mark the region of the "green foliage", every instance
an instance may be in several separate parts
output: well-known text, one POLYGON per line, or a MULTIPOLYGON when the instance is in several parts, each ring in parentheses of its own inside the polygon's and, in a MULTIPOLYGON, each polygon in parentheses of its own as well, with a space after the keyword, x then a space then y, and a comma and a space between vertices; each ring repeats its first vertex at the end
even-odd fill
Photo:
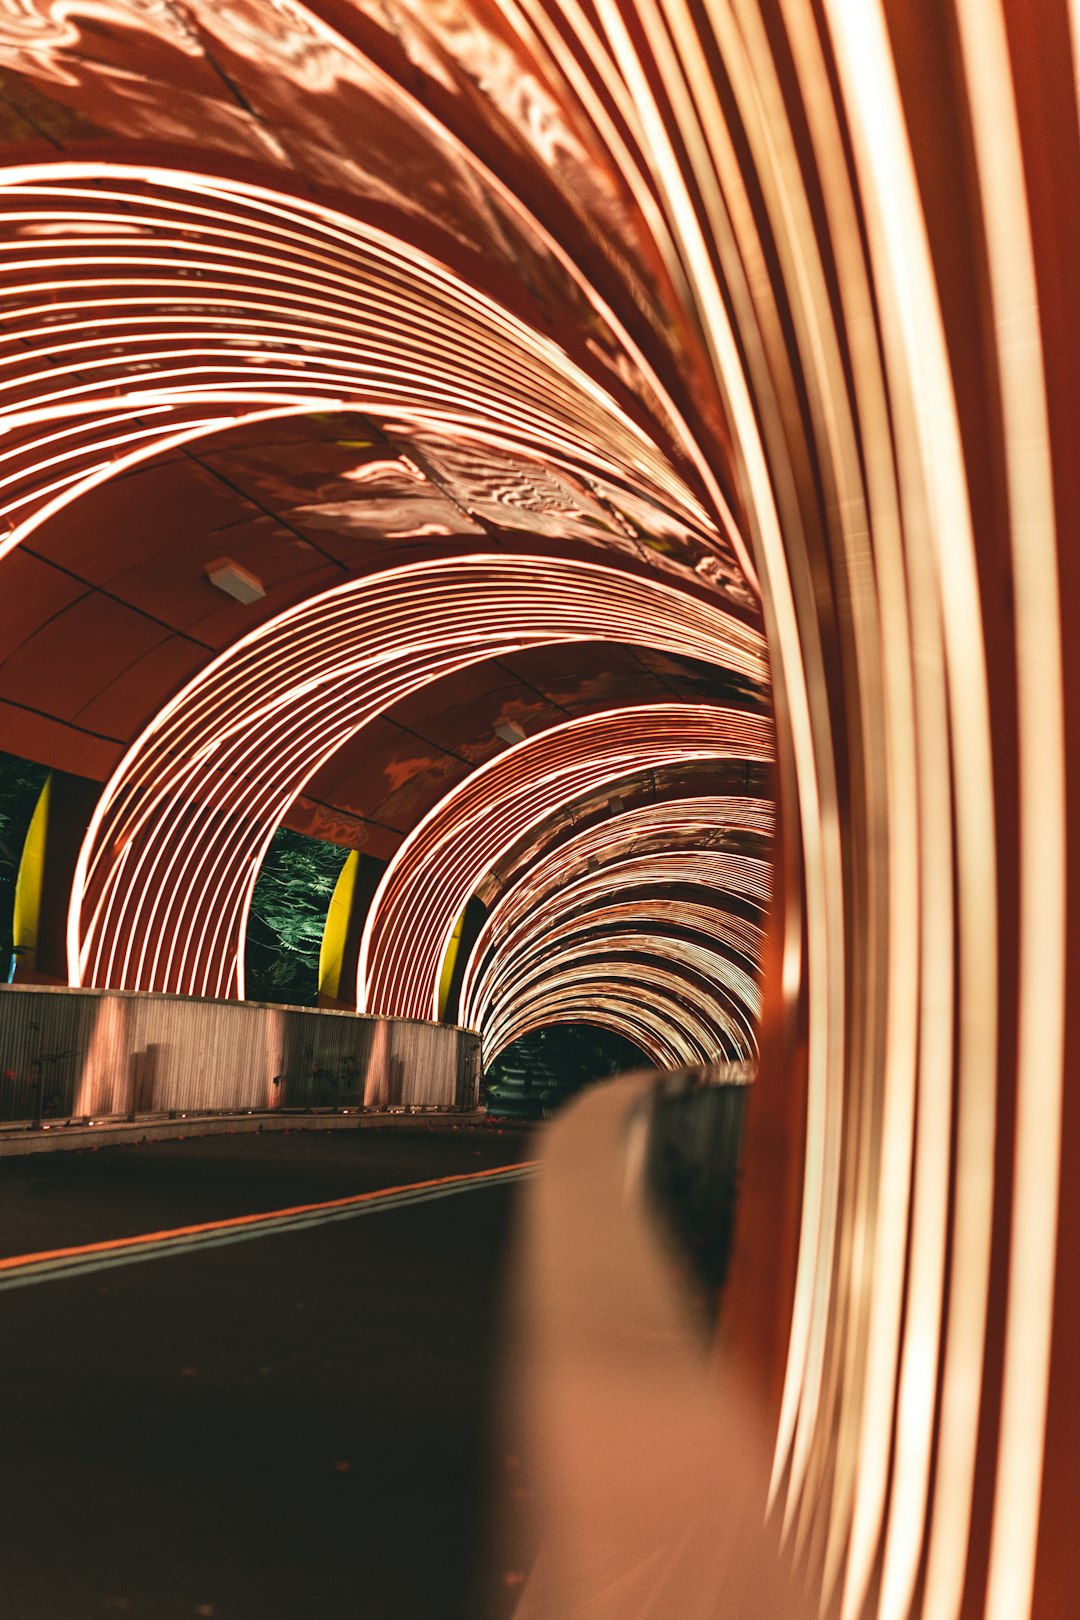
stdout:
POLYGON ((48 768, 6 753, 0 753, 0 859, 5 867, 11 865, 17 867, 23 842, 40 792, 48 773, 48 768))
POLYGON ((320 946, 328 908, 338 876, 349 853, 347 849, 279 827, 267 853, 255 887, 247 940, 247 994, 250 999, 293 1005, 313 1005, 317 999, 320 946))

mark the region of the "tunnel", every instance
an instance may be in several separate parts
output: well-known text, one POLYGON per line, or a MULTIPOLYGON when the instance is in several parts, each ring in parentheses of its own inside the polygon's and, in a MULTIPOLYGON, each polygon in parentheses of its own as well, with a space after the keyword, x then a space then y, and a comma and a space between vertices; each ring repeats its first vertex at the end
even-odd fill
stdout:
POLYGON ((1071 1612, 1076 1589, 1078 1176, 1075 786, 1080 665, 1067 614, 1080 586, 1076 259, 1080 253, 1080 11, 1067 0, 451 0, 20 0, 1 15, 0 744, 19 794, 18 838, 0 821, 5 914, 0 1117, 35 1127, 217 1112, 481 1110, 489 1075, 546 1031, 591 1026, 648 1063, 558 1108, 526 1221, 518 1307, 532 1344, 523 1396, 541 1435, 541 1552, 520 1617, 825 1616, 846 1620, 1041 1620, 1071 1612), (719 1316, 702 1343, 661 1260, 656 1166, 678 1162, 686 1186, 736 1178, 719 1316), (285 847, 323 851, 290 979, 266 907, 285 847), (610 1324, 639 1312, 668 1348, 638 1362, 610 1324))

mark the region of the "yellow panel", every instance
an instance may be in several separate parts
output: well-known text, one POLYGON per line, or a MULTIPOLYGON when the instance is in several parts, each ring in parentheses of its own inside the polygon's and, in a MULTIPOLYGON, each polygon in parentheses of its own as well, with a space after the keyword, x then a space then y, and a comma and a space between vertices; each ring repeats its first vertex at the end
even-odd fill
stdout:
POLYGON ((440 1020, 445 1016, 453 975, 458 953, 465 916, 464 911, 459 918, 450 939, 444 959, 440 977, 438 1007, 440 1020))
POLYGON ((13 919, 13 942, 16 955, 16 977, 20 977, 20 971, 33 971, 36 967, 36 955, 45 861, 52 774, 46 778, 38 799, 24 843, 16 884, 13 919))
POLYGON ((359 853, 354 850, 348 856, 340 872, 329 906, 320 950, 319 969, 319 994, 336 999, 339 997, 342 966, 359 867, 359 853))

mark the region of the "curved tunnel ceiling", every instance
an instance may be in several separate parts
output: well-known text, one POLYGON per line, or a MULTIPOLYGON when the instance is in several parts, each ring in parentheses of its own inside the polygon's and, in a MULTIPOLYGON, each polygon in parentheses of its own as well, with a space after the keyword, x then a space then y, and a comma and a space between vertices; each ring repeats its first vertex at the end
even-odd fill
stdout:
POLYGON ((709 782, 714 791, 703 796, 700 783, 691 781, 679 795, 670 783, 662 800, 633 805, 602 799, 603 817, 580 826, 546 826, 543 842, 529 840, 525 846, 527 859, 519 861, 517 848, 496 865, 497 878, 481 890, 491 911, 475 950, 483 950, 483 938, 494 939, 537 904, 579 875, 601 870, 610 863, 666 849, 766 849, 774 821, 773 803, 764 795, 737 794, 731 776, 721 787, 709 782))
MULTIPOLYGON (((384 232, 318 205, 207 175, 101 165, 53 164, 4 172, 9 250, 3 267, 9 344, 16 350, 0 421, 17 447, 0 476, 0 512, 9 528, 0 553, 17 545, 79 494, 151 457, 230 427, 323 410, 359 412, 383 429, 396 426, 421 456, 427 443, 460 458, 481 446, 536 467, 564 470, 618 499, 622 487, 639 509, 687 526, 702 551, 726 556, 739 595, 730 560, 735 531, 724 537, 637 417, 572 361, 567 352, 438 262, 384 232)), ((565 525, 589 521, 570 506, 565 525)))
POLYGON ((588 1022, 585 1009, 605 1011, 613 1020, 627 997, 637 1003, 640 1018, 666 1015, 671 1028, 679 1030, 679 1063, 692 1066, 751 1060, 757 1055, 746 1005, 718 989, 720 964, 710 965, 708 951, 695 952, 692 962, 683 958, 674 939, 664 934, 652 937, 643 929, 636 944, 621 947, 614 940, 593 952, 571 954, 557 962, 557 971, 548 981, 522 983, 512 1013, 493 1022, 491 1044, 496 1053, 530 1031, 556 1021, 552 1015, 558 1012, 560 1021, 588 1022))
MULTIPOLYGON (((319 772, 290 812, 289 824, 303 831, 327 827, 326 835, 387 858, 442 794, 513 743, 581 715, 632 705, 674 701, 754 705, 754 688, 724 677, 723 671, 641 648, 605 643, 562 643, 555 647, 524 649, 495 661, 487 660, 433 682, 395 704, 319 772), (330 807, 336 807, 340 819, 335 826, 330 807)), ((671 792, 671 784, 661 787, 656 767, 653 792, 671 792)))
POLYGON ((505 556, 457 558, 385 572, 326 592, 250 633, 171 700, 132 747, 103 793, 80 857, 70 919, 69 958, 73 982, 215 994, 233 993, 238 986, 246 915, 259 864, 282 815, 320 765, 396 699, 438 675, 523 645, 610 638, 717 661, 759 685, 766 675, 761 637, 741 620, 668 586, 593 564, 505 556))
MULTIPOLYGON (((681 909, 629 905, 599 910, 583 925, 550 929, 539 956, 511 959, 512 992, 485 1009, 485 1057, 494 1056, 528 1029, 543 1027, 545 1007, 558 1003, 565 1008, 568 985, 580 986, 580 1018, 587 1023, 592 1008, 602 1006, 611 982, 633 978, 642 1004, 670 1004, 676 1013, 689 1006, 700 1012, 712 1031, 712 1044, 706 1044, 697 1061, 713 1064, 729 1061, 756 1062, 760 995, 756 980, 756 962, 748 972, 719 947, 714 935, 689 936, 681 909)), ((721 873, 702 874, 715 881, 721 873)))
MULTIPOLYGON (((579 599, 552 637, 638 641, 736 670, 761 688, 767 633, 780 803, 776 901, 765 936, 761 1060, 731 1306, 738 1343, 777 1405, 773 1502, 809 1591, 850 1620, 1064 1613, 1077 1587, 1075 1537, 1062 1514, 1080 1445, 1071 1405, 1080 1351, 1065 1327, 1080 1278, 1076 1108, 1063 1076, 1075 1053, 1077 870, 1065 857, 1080 670, 1061 613, 1080 591, 1077 350, 1078 20, 1066 0, 790 0, 707 5, 501 0, 499 6, 257 0, 144 7, 121 0, 22 0, 1 18, 0 136, 8 188, 1 405, 10 550, 3 560, 0 743, 110 786, 91 832, 73 918, 72 961, 92 979, 233 989, 245 894, 271 829, 341 755, 360 720, 329 673, 321 693, 288 674, 293 715, 272 711, 274 628, 368 576, 481 552, 532 567, 602 565, 630 591, 671 591, 636 627, 579 599), (204 568, 224 555, 256 575, 266 595, 246 608, 208 596, 204 568), (53 680, 67 629, 96 690, 85 705, 53 680), (175 551, 176 621, 149 582, 175 551), (181 873, 173 911, 150 892, 164 869, 181 873)), ((605 1014, 661 1062, 685 1061, 708 1046, 707 1018, 641 1006, 630 979, 611 979, 605 1014)), ((403 649, 379 699, 528 639, 502 623, 486 651, 403 649)), ((552 990, 544 1017, 578 1017, 578 983, 552 990)), ((549 592, 521 593, 522 622, 549 592)))
POLYGON ((673 941, 690 932, 729 953, 739 976, 739 1000, 755 1021, 759 1009, 755 982, 761 963, 763 913, 768 899, 767 857, 772 826, 772 806, 764 800, 686 797, 675 802, 643 805, 592 825, 541 856, 500 893, 477 936, 461 980, 462 1021, 480 1029, 490 1050, 488 1031, 497 1004, 501 1016, 515 997, 519 975, 541 960, 553 982, 556 976, 547 950, 560 939, 587 934, 594 940, 620 936, 631 947, 633 930, 662 923, 673 941), (749 852, 758 871, 752 882, 737 875, 737 863, 749 852), (734 909, 735 896, 752 896, 751 920, 734 909), (730 850, 743 850, 731 866, 730 850), (651 898, 638 898, 642 890, 652 890, 651 898))
POLYGON ((743 711, 687 705, 658 705, 648 708, 626 708, 565 723, 519 745, 473 773, 420 822, 389 865, 368 915, 359 968, 361 991, 357 1002, 364 1010, 416 1017, 429 1016, 437 1005, 440 967, 456 918, 490 865, 550 815, 553 805, 572 801, 637 769, 652 769, 673 759, 716 758, 771 759, 771 726, 759 716, 743 711))

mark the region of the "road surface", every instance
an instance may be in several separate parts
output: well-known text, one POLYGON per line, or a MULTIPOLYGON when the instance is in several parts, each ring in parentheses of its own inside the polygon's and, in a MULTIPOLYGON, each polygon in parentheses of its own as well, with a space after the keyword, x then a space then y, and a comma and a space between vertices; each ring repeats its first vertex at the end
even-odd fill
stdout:
POLYGON ((423 1134, 388 1131, 204 1138, 4 1161, 0 1168, 0 1388, 0 1615, 16 1620, 451 1620, 476 1620, 491 1598, 508 1610, 518 1571, 505 1570, 492 1524, 521 1479, 493 1433, 500 1284, 517 1187, 496 1173, 460 1188, 445 1178, 495 1171, 532 1156, 529 1132, 490 1129, 423 1134), (357 1196, 434 1183, 389 1199, 357 1196))

